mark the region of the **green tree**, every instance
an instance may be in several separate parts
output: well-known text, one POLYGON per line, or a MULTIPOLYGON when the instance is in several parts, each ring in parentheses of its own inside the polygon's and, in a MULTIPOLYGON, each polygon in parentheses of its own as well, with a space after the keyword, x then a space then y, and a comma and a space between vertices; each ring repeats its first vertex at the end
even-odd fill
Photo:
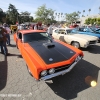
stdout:
POLYGON ((81 13, 80 11, 76 12, 79 14, 79 18, 81 13))
POLYGON ((91 22, 91 18, 89 18, 85 20, 85 24, 89 25, 90 23, 91 25, 92 20, 91 22))
POLYGON ((92 26, 95 22, 95 20, 93 19, 92 20, 91 18, 90 23, 92 26))
POLYGON ((54 19, 54 10, 51 9, 47 9, 46 6, 47 5, 43 5, 39 7, 35 13, 36 18, 39 19, 37 20, 46 24, 50 22, 51 23, 54 19))
POLYGON ((79 13, 75 12, 68 14, 66 12, 65 16, 67 23, 72 24, 70 23, 76 22, 79 18, 79 13))
POLYGON ((97 18, 97 25, 100 25, 100 18, 97 18))
POLYGON ((9 4, 8 11, 6 12, 7 14, 7 20, 8 18, 10 22, 11 21, 14 25, 17 21, 18 23, 18 16, 19 14, 17 10, 19 10, 15 8, 17 7, 13 6, 15 5, 9 4))
POLYGON ((89 11, 89 16, 90 14, 91 9, 87 10, 89 11))
POLYGON ((4 12, 3 11, 0 7, 0 22, 6 22, 6 13, 4 12))
POLYGON ((97 18, 89 18, 85 20, 85 24, 89 25, 90 23, 92 25, 97 24, 97 18))
POLYGON ((83 10, 83 18, 84 16, 85 10, 83 10))
POLYGON ((27 11, 24 12, 21 12, 19 15, 18 19, 20 23, 27 22, 32 22, 33 21, 33 17, 29 15, 31 14, 27 11))

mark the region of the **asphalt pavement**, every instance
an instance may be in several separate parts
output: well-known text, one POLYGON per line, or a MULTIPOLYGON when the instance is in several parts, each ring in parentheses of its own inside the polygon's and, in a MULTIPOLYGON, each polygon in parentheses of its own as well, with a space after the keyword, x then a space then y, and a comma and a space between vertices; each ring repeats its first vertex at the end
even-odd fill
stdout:
POLYGON ((100 58, 100 43, 98 43, 95 45, 88 47, 90 48, 85 49, 81 49, 84 53, 84 58, 76 65, 72 71, 62 76, 59 76, 47 81, 36 81, 28 72, 25 61, 23 59, 20 54, 18 48, 17 50, 12 34, 11 36, 11 46, 6 46, 8 47, 8 51, 10 54, 6 57, 2 54, 0 52, 0 100, 100 100, 100 58), (92 87, 90 84, 90 81, 95 82, 97 82, 96 86, 92 87))

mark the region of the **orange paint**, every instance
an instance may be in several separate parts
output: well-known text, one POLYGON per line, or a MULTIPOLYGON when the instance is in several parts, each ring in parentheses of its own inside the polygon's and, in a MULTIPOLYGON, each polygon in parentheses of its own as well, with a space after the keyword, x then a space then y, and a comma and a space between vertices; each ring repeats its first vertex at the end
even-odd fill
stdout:
MULTIPOLYGON (((15 33, 14 36, 14 40, 18 46, 20 52, 25 61, 28 66, 28 67, 30 70, 32 74, 37 80, 40 79, 40 73, 41 71, 46 70, 52 68, 61 66, 73 63, 73 62, 77 56, 78 55, 79 55, 83 56, 83 52, 80 50, 76 48, 75 48, 72 46, 58 40, 55 40, 55 41, 60 43, 65 46, 71 49, 76 52, 76 54, 68 60, 64 61, 51 64, 46 64, 43 60, 33 48, 27 43, 23 43, 18 39, 17 38, 17 33, 15 33)), ((47 32, 43 30, 20 30, 22 31, 18 31, 23 34, 30 33, 32 32, 34 34, 33 32, 47 32)))

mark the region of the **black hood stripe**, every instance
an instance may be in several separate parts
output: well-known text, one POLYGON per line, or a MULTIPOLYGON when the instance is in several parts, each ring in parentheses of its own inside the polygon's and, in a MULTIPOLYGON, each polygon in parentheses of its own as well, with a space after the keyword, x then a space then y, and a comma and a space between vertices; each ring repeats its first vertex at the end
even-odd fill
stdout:
POLYGON ((75 56, 75 52, 73 51, 69 48, 57 42, 53 42, 53 44, 56 46, 49 48, 44 46, 43 43, 44 42, 40 42, 36 41, 38 42, 32 42, 28 44, 38 53, 38 54, 44 61, 46 64, 51 64, 63 61, 70 59, 74 54, 75 56))

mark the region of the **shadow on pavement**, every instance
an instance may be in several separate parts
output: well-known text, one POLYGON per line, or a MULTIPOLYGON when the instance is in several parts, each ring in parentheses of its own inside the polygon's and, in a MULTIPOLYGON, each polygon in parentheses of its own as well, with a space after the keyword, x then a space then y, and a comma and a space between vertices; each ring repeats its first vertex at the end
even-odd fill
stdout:
POLYGON ((15 44, 11 44, 11 45, 8 46, 10 47, 16 47, 16 45, 15 44))
POLYGON ((22 55, 18 54, 12 54, 10 52, 8 56, 17 56, 17 58, 22 58, 22 55))
POLYGON ((77 97, 78 93, 84 90, 89 88, 90 86, 90 85, 86 83, 89 81, 89 77, 90 75, 93 79, 94 80, 97 82, 98 78, 98 74, 100 69, 98 69, 100 68, 82 59, 74 68, 72 71, 62 76, 57 76, 59 77, 52 78, 53 83, 49 83, 47 80, 46 84, 54 91, 55 94, 67 100, 73 99, 77 97))
POLYGON ((6 86, 7 80, 7 72, 8 68, 7 57, 4 57, 4 61, 0 61, 0 90, 1 90, 6 86))
MULTIPOLYGON (((100 45, 90 45, 89 47, 85 48, 79 48, 83 51, 87 51, 91 53, 98 54, 100 54, 100 45)), ((60 36, 59 39, 60 40, 66 43, 65 38, 64 40, 64 36, 60 36)))
POLYGON ((92 45, 87 48, 81 48, 82 51, 87 51, 91 53, 98 54, 100 54, 100 46, 98 45, 92 45))

